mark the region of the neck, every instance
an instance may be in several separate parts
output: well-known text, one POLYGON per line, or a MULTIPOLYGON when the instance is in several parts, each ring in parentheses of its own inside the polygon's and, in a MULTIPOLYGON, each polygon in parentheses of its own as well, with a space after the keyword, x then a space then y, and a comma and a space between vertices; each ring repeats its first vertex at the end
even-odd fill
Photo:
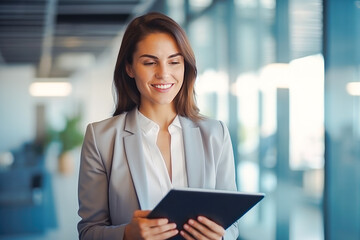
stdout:
POLYGON ((146 107, 142 105, 140 105, 139 110, 142 114, 153 121, 159 125, 161 130, 165 130, 167 131, 169 126, 172 122, 176 116, 177 114, 174 107, 175 106, 165 105, 149 107, 146 107))

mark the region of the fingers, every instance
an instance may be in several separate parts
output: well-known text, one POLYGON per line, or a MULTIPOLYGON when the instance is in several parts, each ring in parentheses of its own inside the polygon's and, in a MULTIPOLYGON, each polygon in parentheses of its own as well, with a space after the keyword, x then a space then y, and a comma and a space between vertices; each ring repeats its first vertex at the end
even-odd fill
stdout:
POLYGON ((187 240, 195 240, 192 236, 185 231, 181 230, 183 231, 180 231, 180 233, 184 239, 185 238, 187 240))
POLYGON ((134 217, 147 217, 147 215, 152 211, 148 210, 135 210, 133 214, 134 217))
POLYGON ((134 211, 133 217, 137 219, 141 224, 144 227, 153 227, 161 225, 164 225, 168 223, 168 219, 164 218, 154 219, 148 219, 146 218, 147 216, 151 211, 147 210, 138 210, 134 211))
POLYGON ((156 240, 159 239, 167 239, 178 234, 178 230, 176 228, 176 224, 172 223, 170 224, 168 224, 156 227, 150 228, 148 231, 148 236, 153 236, 150 238, 156 240))
POLYGON ((197 222, 193 220, 189 220, 187 225, 186 223, 184 226, 185 231, 189 233, 194 238, 187 238, 190 239, 196 239, 200 240, 211 239, 218 239, 217 236, 204 226, 197 222))
POLYGON ((179 233, 176 227, 176 223, 169 223, 167 219, 147 219, 146 217, 150 211, 145 211, 139 210, 134 212, 133 217, 131 221, 125 228, 125 233, 124 235, 125 239, 145 239, 160 240, 167 239, 174 236, 179 233))
POLYGON ((225 229, 221 226, 205 217, 201 216, 200 215, 197 219, 199 222, 206 226, 214 232, 215 232, 222 236, 225 235, 225 229))
POLYGON ((184 227, 185 231, 181 231, 180 233, 185 239, 189 240, 196 239, 200 240, 205 239, 221 239, 224 234, 225 234, 225 230, 219 225, 212 221, 204 217, 199 217, 198 216, 197 221, 190 219, 187 224, 184 225, 184 227))
POLYGON ((145 227, 152 227, 159 226, 163 225, 168 224, 168 219, 164 219, 164 218, 162 219, 143 219, 142 223, 143 223, 145 227))
POLYGON ((178 234, 178 231, 175 224, 166 224, 166 225, 150 228, 140 229, 139 233, 138 231, 139 236, 138 237, 128 238, 131 239, 145 239, 160 240, 167 239, 174 236, 178 234))

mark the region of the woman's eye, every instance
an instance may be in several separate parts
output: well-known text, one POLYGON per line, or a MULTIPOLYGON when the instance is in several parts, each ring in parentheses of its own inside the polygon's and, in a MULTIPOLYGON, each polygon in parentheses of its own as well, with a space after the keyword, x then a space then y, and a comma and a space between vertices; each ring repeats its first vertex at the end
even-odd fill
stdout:
POLYGON ((180 64, 180 62, 178 61, 173 61, 169 63, 175 65, 177 64, 180 64))
POLYGON ((145 62, 142 64, 147 65, 153 65, 157 63, 153 62, 145 62))

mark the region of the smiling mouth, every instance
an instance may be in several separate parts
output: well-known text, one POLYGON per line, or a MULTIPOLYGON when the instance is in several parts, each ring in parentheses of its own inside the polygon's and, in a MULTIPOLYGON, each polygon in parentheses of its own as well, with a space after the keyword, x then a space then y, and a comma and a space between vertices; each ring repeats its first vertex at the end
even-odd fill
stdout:
POLYGON ((168 83, 170 84, 152 84, 152 86, 158 89, 165 90, 171 88, 174 84, 172 83, 168 83))

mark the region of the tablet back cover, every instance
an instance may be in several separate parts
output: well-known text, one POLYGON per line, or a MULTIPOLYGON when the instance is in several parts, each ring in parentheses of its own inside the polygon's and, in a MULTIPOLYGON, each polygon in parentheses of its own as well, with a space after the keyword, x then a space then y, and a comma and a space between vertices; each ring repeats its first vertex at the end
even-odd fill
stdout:
MULTIPOLYGON (((204 216, 221 225, 225 230, 241 217, 261 200, 264 198, 264 194, 260 193, 246 193, 227 191, 213 190, 195 189, 189 188, 187 189, 171 189, 168 193, 151 212, 148 216, 148 218, 168 218, 170 222, 175 222, 179 230, 183 229, 183 226, 190 218, 195 219, 199 216, 204 216)), ((181 235, 178 235, 171 239, 182 239, 181 235)))

